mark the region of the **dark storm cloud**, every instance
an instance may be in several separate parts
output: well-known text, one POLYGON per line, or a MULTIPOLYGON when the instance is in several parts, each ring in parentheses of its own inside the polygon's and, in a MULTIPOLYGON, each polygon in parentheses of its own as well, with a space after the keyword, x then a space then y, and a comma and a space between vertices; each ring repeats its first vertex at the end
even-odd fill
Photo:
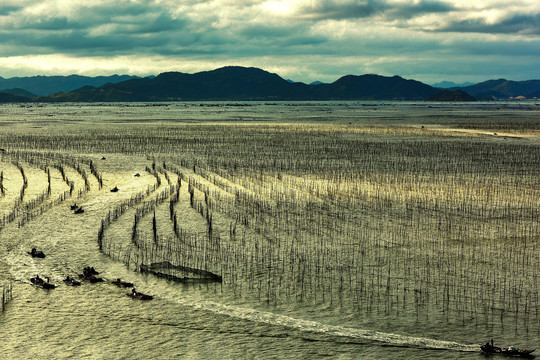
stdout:
POLYGON ((387 5, 382 1, 375 0, 361 1, 350 1, 348 2, 329 0, 313 2, 309 5, 302 6, 298 10, 297 15, 302 18, 306 18, 314 20, 338 20, 356 18, 364 18, 372 16, 387 9, 387 5))
POLYGON ((437 1, 431 1, 427 0, 425 1, 421 1, 416 4, 403 4, 398 6, 390 7, 385 11, 385 15, 390 18, 401 19, 405 19, 412 18, 417 16, 431 13, 436 14, 442 14, 453 11, 457 10, 456 7, 443 2, 437 1))
POLYGON ((309 5, 303 6, 298 9, 297 15, 301 17, 316 20, 336 20, 374 17, 372 16, 383 15, 389 18, 401 19, 410 18, 428 13, 443 13, 456 10, 455 7, 444 2, 433 0, 425 0, 414 3, 405 3, 393 4, 387 1, 382 0, 352 1, 347 2, 332 0, 326 0, 324 1, 314 2, 309 5))
POLYGON ((437 31, 452 32, 487 33, 496 34, 523 34, 540 35, 540 14, 517 14, 493 23, 489 23, 483 19, 471 19, 453 22, 447 26, 437 31))
POLYGON ((22 6, 10 5, 4 5, 0 4, 0 16, 8 15, 21 9, 22 6))

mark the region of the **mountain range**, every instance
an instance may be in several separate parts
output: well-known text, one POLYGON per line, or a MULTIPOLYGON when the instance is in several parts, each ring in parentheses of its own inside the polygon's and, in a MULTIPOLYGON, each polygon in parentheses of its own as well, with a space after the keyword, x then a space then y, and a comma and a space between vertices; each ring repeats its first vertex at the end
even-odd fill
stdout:
MULTIPOLYGON (((0 77, 0 89, 23 89, 35 96, 45 96, 59 92, 67 92, 75 90, 85 86, 91 86, 98 87, 108 83, 116 83, 140 77, 125 75, 99 76, 95 77, 91 77, 76 75, 68 76, 43 76, 21 77, 15 77, 7 79, 0 77)), ((0 90, 4 92, 6 90, 0 90)))
POLYGON ((23 78, 0 79, 0 94, 0 102, 120 102, 143 101, 218 101, 222 100, 239 101, 350 100, 418 100, 443 101, 486 100, 514 98, 521 96, 528 98, 540 97, 540 80, 521 81, 491 80, 474 85, 444 89, 434 87, 415 80, 408 80, 398 76, 388 77, 374 74, 360 75, 346 75, 329 84, 317 82, 308 84, 286 80, 275 74, 256 68, 230 66, 214 70, 190 74, 178 72, 167 72, 154 77, 141 78, 128 75, 90 78, 74 75, 65 77, 59 76, 48 77, 42 76, 23 78))

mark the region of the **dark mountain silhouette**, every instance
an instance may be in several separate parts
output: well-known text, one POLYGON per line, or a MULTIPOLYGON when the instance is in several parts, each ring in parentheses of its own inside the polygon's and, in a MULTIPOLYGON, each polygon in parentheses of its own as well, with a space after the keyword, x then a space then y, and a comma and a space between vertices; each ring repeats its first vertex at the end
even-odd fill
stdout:
POLYGON ((457 90, 453 91, 449 90, 442 90, 430 96, 425 101, 450 101, 454 102, 459 101, 477 101, 474 97, 465 92, 461 90, 457 90))
POLYGON ((452 88, 452 90, 462 90, 473 96, 479 100, 485 100, 508 99, 512 97, 524 96, 526 98, 530 98, 539 97, 540 93, 540 80, 516 81, 511 81, 504 79, 498 79, 496 80, 490 80, 466 87, 456 88, 452 88))
POLYGON ((16 77, 7 79, 0 77, 0 89, 19 88, 40 96, 46 96, 54 93, 71 91, 87 85, 98 87, 108 83, 116 83, 139 77, 124 75, 103 76, 91 77, 75 75, 71 75, 69 76, 44 76, 22 77, 16 77))
POLYGON ((26 90, 18 88, 15 88, 11 89, 5 89, 0 91, 2 93, 6 93, 18 96, 25 97, 31 99, 37 96, 37 95, 26 90))
POLYGON ((390 77, 375 75, 367 75, 359 76, 347 75, 330 84, 309 85, 297 82, 292 83, 272 73, 256 68, 248 68, 232 66, 193 74, 174 72, 163 73, 154 78, 134 79, 114 84, 106 84, 100 87, 86 87, 70 92, 59 93, 36 99, 40 101, 167 101, 233 100, 244 101, 258 100, 262 101, 275 100, 385 100, 395 99, 400 100, 421 100, 439 91, 430 86, 414 80, 406 80, 398 76, 390 77))
POLYGON ((319 98, 333 100, 353 100, 357 99, 370 100, 421 100, 437 92, 438 90, 430 86, 414 80, 406 80, 398 76, 388 77, 370 74, 360 76, 348 75, 341 78, 331 84, 326 84, 312 85, 311 88, 315 90, 319 98))
MULTIPOLYGON (((98 77, 92 78, 73 75, 65 77, 47 77, 41 76, 25 78, 0 79, 0 89, 9 88, 0 99, 2 102, 25 101, 66 102, 119 102, 142 101, 211 101, 228 100, 244 101, 343 100, 425 100, 442 90, 414 80, 408 80, 398 76, 389 77, 371 74, 358 76, 354 75, 346 75, 331 83, 318 83, 307 84, 286 80, 275 74, 256 68, 231 66, 214 70, 190 74, 178 72, 167 72, 154 77, 141 78, 129 76, 98 77), (34 97, 24 91, 39 95, 48 94, 50 95, 34 97), (15 83, 19 84, 15 86, 6 86, 15 83), (54 94, 49 93, 58 88, 54 94)), ((526 98, 540 97, 540 80, 518 81, 509 81, 505 79, 487 81, 466 87, 457 87, 446 89, 452 91, 461 90, 479 100, 507 99, 522 96, 526 98)), ((453 94, 443 93, 438 95, 458 101, 465 96, 459 93, 453 94)))
POLYGON ((0 103, 18 103, 31 101, 31 98, 29 98, 25 96, 21 96, 13 94, 6 92, 0 92, 0 103))

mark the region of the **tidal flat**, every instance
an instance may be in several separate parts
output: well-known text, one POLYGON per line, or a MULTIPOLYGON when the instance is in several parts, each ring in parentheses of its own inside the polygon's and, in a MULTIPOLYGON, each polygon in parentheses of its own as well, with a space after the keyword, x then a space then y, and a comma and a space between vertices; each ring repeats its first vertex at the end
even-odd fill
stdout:
POLYGON ((61 104, 12 104, 0 106, 0 287, 12 290, 0 315, 1 358, 84 358, 187 359, 224 358, 296 359, 315 358, 410 358, 473 359, 479 355, 479 345, 493 338, 498 345, 537 348, 540 344, 540 292, 538 274, 540 259, 540 104, 529 102, 453 103, 367 102, 230 103, 226 102, 177 103, 61 104), (63 283, 65 276, 76 277, 91 265, 105 281, 72 287, 63 283), (142 301, 124 296, 131 291, 111 284, 117 278, 133 283, 137 291, 153 295, 153 301, 142 301), (38 274, 58 286, 52 290, 41 289, 29 281, 38 274), (45 258, 33 258, 27 253, 33 248, 45 252, 45 258))

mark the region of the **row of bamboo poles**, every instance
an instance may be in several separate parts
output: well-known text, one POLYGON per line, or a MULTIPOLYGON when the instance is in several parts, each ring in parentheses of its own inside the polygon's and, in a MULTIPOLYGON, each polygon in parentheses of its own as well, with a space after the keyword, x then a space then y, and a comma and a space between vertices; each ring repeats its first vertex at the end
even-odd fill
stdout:
POLYGON ((131 246, 108 242, 105 253, 135 265, 168 261, 175 264, 207 270, 223 275, 223 285, 239 296, 253 296, 268 303, 277 304, 289 301, 328 303, 364 311, 375 311, 390 315, 413 312, 418 317, 442 316, 448 321, 461 321, 513 323, 538 329, 539 290, 536 269, 540 263, 536 239, 538 226, 535 222, 520 224, 517 235, 526 240, 523 246, 508 248, 505 241, 487 243, 474 235, 488 229, 487 225, 473 221, 462 223, 469 215, 466 207, 455 206, 456 215, 444 210, 440 217, 418 205, 407 205, 404 209, 405 214, 393 214, 395 204, 375 195, 374 204, 362 204, 361 210, 390 217, 377 220, 373 213, 362 218, 328 202, 311 200, 302 202, 299 197, 290 196, 291 192, 306 193, 291 186, 287 190, 289 194, 273 196, 267 191, 262 192, 254 185, 258 178, 244 179, 244 186, 211 172, 195 168, 197 173, 177 170, 178 186, 164 195, 144 204, 136 213, 131 233, 131 246), (188 228, 183 228, 176 212, 182 181, 188 184, 183 197, 206 224, 206 231, 195 232, 188 228), (222 213, 230 220, 228 235, 216 226, 213 214, 222 213), (168 218, 156 216, 156 208, 170 195, 168 218), (170 234, 157 234, 157 222, 173 222, 170 234), (150 230, 139 229, 141 217, 153 213, 150 230), (459 237, 462 242, 448 243, 448 232, 459 237), (401 227, 392 226, 391 220, 403 222, 401 227), (242 237, 237 237, 237 227, 242 229, 242 237))
POLYGON ((8 303, 12 300, 13 296, 12 285, 11 283, 8 285, 4 285, 2 288, 2 295, 1 308, 2 312, 5 311, 6 308, 8 303))

